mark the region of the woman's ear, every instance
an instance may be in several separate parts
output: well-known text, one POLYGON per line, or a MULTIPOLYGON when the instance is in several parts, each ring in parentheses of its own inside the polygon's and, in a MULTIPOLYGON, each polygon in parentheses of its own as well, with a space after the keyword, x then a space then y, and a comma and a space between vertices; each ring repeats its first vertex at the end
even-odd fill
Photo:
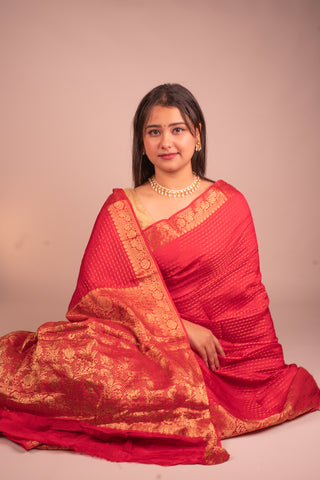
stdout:
POLYGON ((196 135, 196 139, 199 140, 200 140, 200 135, 202 126, 200 122, 198 128, 196 128, 196 133, 195 131, 196 135))
POLYGON ((198 142, 200 139, 200 135, 201 129, 202 127, 200 122, 198 128, 195 129, 195 136, 198 142))

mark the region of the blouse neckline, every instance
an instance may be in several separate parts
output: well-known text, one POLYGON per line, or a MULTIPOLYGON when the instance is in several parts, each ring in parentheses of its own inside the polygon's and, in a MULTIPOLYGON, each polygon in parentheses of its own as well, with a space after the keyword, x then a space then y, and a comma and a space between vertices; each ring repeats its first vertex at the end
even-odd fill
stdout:
POLYGON ((141 226, 142 230, 145 230, 162 222, 168 222, 177 215, 186 210, 192 207, 194 203, 203 197, 205 197, 211 190, 216 188, 223 180, 219 179, 211 185, 206 188, 201 194, 196 197, 186 206, 178 210, 168 217, 160 219, 156 221, 155 220, 140 200, 135 190, 131 188, 127 188, 123 190, 126 196, 132 205, 133 207, 133 201, 140 215, 141 212, 143 216, 143 226, 141 226))

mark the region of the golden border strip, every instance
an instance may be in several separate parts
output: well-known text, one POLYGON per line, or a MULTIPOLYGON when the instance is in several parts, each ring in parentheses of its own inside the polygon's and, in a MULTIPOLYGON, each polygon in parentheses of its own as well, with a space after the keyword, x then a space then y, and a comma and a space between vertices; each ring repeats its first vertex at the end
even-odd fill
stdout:
POLYGON ((160 248, 162 246, 185 234, 198 226, 214 213, 228 200, 228 196, 222 191, 213 186, 205 192, 187 207, 169 218, 169 219, 160 221, 149 227, 144 231, 145 236, 149 244, 152 245, 152 249, 160 248))

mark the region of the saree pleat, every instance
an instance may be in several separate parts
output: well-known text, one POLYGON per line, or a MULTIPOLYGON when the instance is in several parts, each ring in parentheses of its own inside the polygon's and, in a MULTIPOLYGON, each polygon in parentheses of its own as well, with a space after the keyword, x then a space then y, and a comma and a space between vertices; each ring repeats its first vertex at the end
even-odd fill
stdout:
POLYGON ((261 280, 256 239, 250 211, 242 195, 224 181, 219 181, 185 208, 166 220, 154 223, 142 231, 126 194, 121 188, 114 190, 99 214, 82 261, 77 286, 69 307, 66 321, 45 323, 35 332, 13 332, 0 339, 0 432, 25 448, 46 448, 69 449, 115 461, 131 461, 166 465, 198 463, 209 464, 220 463, 228 459, 228 454, 222 447, 219 439, 274 425, 316 408, 320 405, 319 389, 309 373, 295 365, 285 365, 268 308, 268 298, 261 280), (221 367, 213 373, 191 349, 180 318, 203 325, 219 338, 227 357, 219 359, 221 367))

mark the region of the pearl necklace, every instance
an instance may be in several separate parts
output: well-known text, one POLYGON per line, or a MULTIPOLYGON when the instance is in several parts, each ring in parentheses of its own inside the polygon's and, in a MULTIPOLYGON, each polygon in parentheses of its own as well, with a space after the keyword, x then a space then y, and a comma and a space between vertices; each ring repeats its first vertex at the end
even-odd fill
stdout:
POLYGON ((197 190, 200 186, 201 179, 198 175, 193 172, 194 179, 192 183, 186 187, 182 189, 178 190, 169 189, 160 185, 156 180, 154 175, 148 179, 149 182, 152 189, 159 194, 170 197, 183 197, 187 195, 190 195, 197 190))

